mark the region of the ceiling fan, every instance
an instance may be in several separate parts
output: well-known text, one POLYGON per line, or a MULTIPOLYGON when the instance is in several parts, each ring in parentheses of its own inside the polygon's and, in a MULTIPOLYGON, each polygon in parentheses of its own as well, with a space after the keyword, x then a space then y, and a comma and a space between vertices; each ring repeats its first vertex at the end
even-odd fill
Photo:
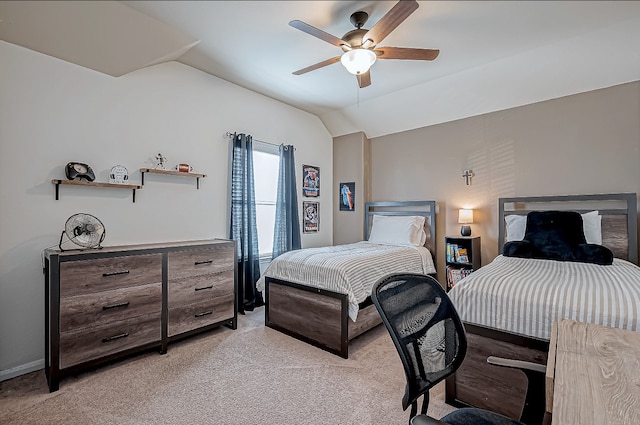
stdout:
POLYGON ((337 56, 293 72, 294 75, 300 75, 340 61, 350 73, 356 75, 360 89, 371 84, 370 68, 377 59, 435 60, 440 50, 396 47, 376 47, 387 36, 418 8, 418 2, 414 0, 401 0, 384 15, 370 30, 363 28, 368 18, 368 14, 363 11, 358 11, 352 14, 350 18, 351 23, 356 27, 339 38, 299 20, 290 21, 289 25, 329 43, 341 48, 344 52, 341 56, 337 56))

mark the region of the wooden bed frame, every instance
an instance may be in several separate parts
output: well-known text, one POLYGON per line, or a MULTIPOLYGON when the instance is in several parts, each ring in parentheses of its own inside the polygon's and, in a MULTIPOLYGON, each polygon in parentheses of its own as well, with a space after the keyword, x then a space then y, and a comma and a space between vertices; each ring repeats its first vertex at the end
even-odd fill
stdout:
MULTIPOLYGON (((265 325, 298 339, 347 359, 349 341, 366 331, 382 323, 379 315, 373 304, 366 302, 361 305, 356 323, 348 318, 348 296, 344 294, 268 277, 265 277, 265 325)), ((435 265, 436 251, 435 227, 436 205, 435 201, 399 201, 397 202, 370 202, 365 204, 365 223, 364 236, 368 238, 373 215, 406 216, 416 215, 425 216, 425 229, 427 233, 426 247, 431 251, 435 265)))
MULTIPOLYGON (((446 402, 455 406, 473 406, 488 409, 502 414, 517 420, 522 410, 526 388, 526 378, 521 371, 487 365, 486 358, 491 355, 546 364, 549 345, 549 341, 511 333, 495 329, 464 323, 468 339, 468 350, 464 362, 457 372, 446 379, 446 402)), ((603 245, 611 249, 615 257, 625 259, 638 265, 637 212, 637 195, 633 193, 610 194, 499 198, 499 251, 501 254, 505 239, 505 215, 512 214, 526 215, 529 211, 552 210, 570 210, 582 213, 598 210, 602 217, 601 222, 603 245)))

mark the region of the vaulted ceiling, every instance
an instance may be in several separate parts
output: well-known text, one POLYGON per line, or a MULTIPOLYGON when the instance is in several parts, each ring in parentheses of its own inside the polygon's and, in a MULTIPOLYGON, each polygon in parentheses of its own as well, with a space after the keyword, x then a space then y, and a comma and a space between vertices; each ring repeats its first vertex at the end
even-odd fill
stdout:
POLYGON ((369 138, 624 83, 640 79, 640 1, 419 1, 419 8, 385 38, 380 46, 408 47, 441 50, 434 61, 378 60, 371 69, 372 86, 359 88, 356 79, 339 62, 299 76, 291 72, 343 53, 338 47, 289 26, 290 20, 300 20, 339 38, 354 28, 348 17, 361 9, 370 15, 364 28, 371 28, 398 2, 394 1, 1 1, 0 6, 0 39, 117 77, 141 68, 175 60, 319 116, 333 136, 363 131, 369 138))

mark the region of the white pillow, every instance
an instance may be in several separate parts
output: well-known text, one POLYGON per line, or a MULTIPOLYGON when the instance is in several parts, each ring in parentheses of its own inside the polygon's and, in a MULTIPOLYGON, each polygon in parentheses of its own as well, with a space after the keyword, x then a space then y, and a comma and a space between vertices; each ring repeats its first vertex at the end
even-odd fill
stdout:
MULTIPOLYGON (((581 214, 583 222, 583 230, 585 237, 587 243, 602 245, 601 224, 601 217, 598 210, 587 213, 581 214)), ((505 217, 507 230, 506 242, 521 240, 524 238, 526 227, 526 216, 522 215, 509 215, 505 217)))
POLYGON ((601 220, 601 216, 599 215, 599 211, 590 211, 592 212, 582 214, 584 235, 587 243, 591 244, 595 244, 602 245, 601 220))
POLYGON ((526 215, 509 215, 505 217, 507 234, 506 239, 507 242, 512 241, 518 241, 523 239, 525 235, 526 225, 526 215))
POLYGON ((425 217, 421 216, 395 216, 373 215, 372 228, 369 237, 370 242, 385 244, 419 246, 423 245, 426 240, 426 234, 424 230, 425 217))

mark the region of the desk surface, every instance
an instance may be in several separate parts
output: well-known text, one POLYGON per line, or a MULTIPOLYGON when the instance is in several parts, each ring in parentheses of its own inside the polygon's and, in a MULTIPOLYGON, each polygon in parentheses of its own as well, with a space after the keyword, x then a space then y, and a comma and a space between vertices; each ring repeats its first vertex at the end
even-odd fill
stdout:
POLYGON ((636 425, 640 423, 640 333, 568 320, 563 320, 554 325, 547 368, 547 410, 552 413, 552 425, 606 425, 610 424, 623 425, 636 425))

